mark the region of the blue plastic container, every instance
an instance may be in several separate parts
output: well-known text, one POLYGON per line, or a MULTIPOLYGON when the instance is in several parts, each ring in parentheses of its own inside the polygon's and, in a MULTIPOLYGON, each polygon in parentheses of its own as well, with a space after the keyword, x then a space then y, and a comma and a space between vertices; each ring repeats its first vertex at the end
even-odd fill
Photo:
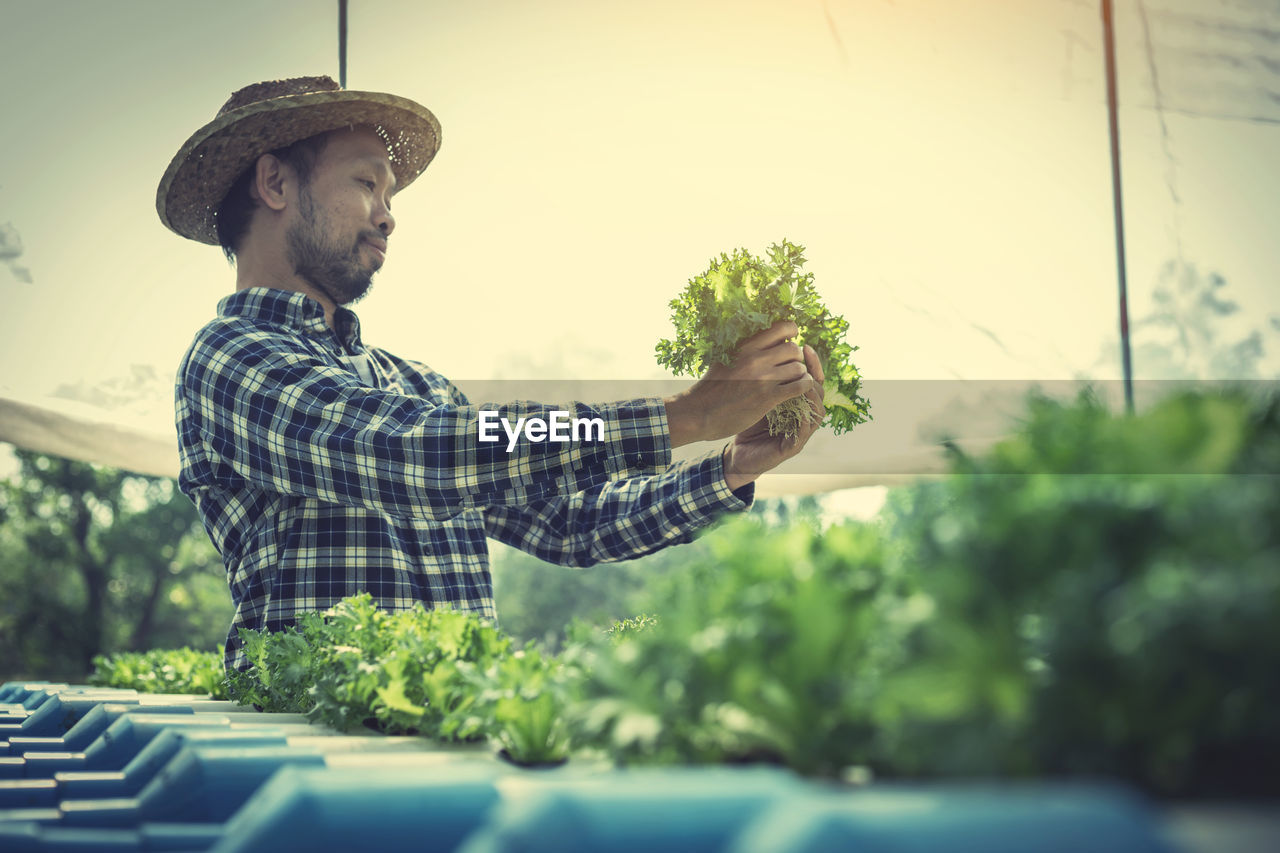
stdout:
POLYGON ((283 746, 287 744, 286 733, 277 728, 260 731, 232 729, 228 727, 172 727, 159 733, 120 771, 59 772, 54 777, 58 785, 60 798, 64 800, 132 797, 138 794, 185 746, 247 747, 252 746, 283 746))
POLYGON ((266 715, 254 712, 215 714, 142 715, 126 714, 116 720, 82 753, 42 755, 36 754, 23 758, 32 766, 6 771, 0 768, 0 778, 4 778, 4 772, 25 773, 28 778, 60 772, 120 770, 131 760, 159 733, 172 728, 234 728, 238 726, 291 725, 306 727, 305 716, 290 714, 266 715))
POLYGON ((117 719, 126 713, 193 714, 193 708, 189 705, 143 705, 111 702, 99 704, 87 712, 64 736, 43 738, 31 737, 11 737, 8 742, 9 755, 20 756, 28 752, 47 751, 51 752, 66 751, 83 751, 117 719))
POLYGON ((112 853, 142 851, 204 851, 220 839, 222 830, 220 825, 198 824, 149 824, 136 829, 104 829, 50 826, 31 823, 13 825, 0 824, 0 849, 8 853, 112 853))
POLYGON ((47 695, 47 691, 71 686, 63 682, 53 682, 31 681, 29 682, 14 682, 6 683, 5 687, 7 691, 4 695, 3 702, 15 704, 23 708, 32 708, 47 695))
POLYGON ((134 798, 79 800, 66 801, 61 805, 62 825, 127 828, 151 821, 217 823, 225 821, 280 767, 291 764, 322 766, 325 758, 319 753, 291 747, 268 746, 261 748, 185 748, 134 798))
POLYGON ((220 853, 291 850, 462 850, 466 853, 632 851, 754 853, 969 853, 1172 853, 1155 816, 1128 790, 1106 785, 879 785, 856 789, 803 780, 784 770, 757 767, 707 767, 618 771, 574 763, 548 772, 522 770, 497 762, 485 748, 447 748, 416 738, 337 735, 296 715, 252 713, 199 697, 146 696, 85 686, 16 682, 0 686, 0 774, 0 851, 214 850, 220 853))
POLYGON ((799 795, 802 784, 790 773, 764 768, 716 768, 669 770, 635 770, 569 780, 564 783, 529 784, 523 790, 511 788, 489 826, 473 835, 460 849, 466 853, 559 853, 563 851, 620 853, 658 851, 677 853, 709 853, 722 850, 750 820, 775 803, 799 795))
POLYGON ((20 701, 21 696, 27 691, 52 685, 65 685, 65 682, 52 682, 33 680, 16 680, 0 683, 0 702, 9 702, 20 701), (15 700, 15 696, 20 697, 15 700))
POLYGON ((226 717, 186 715, 143 715, 148 722, 135 724, 133 715, 126 714, 118 719, 83 752, 40 752, 0 758, 0 778, 49 778, 59 771, 91 769, 112 769, 110 765, 117 761, 125 763, 155 735, 172 727, 195 726, 212 726, 229 727, 230 722, 226 717))
POLYGON ((0 780, 0 810, 57 807, 59 793, 57 783, 51 779, 19 779, 15 780, 0 780))
POLYGON ((1175 853, 1161 835, 1156 821, 1137 797, 1114 786, 1059 785, 1023 786, 904 786, 884 785, 845 794, 818 793, 776 805, 742 830, 725 853, 826 853, 837 849, 862 853, 1130 853, 1175 853))
POLYGON ((60 737, 65 735, 83 716, 94 708, 105 703, 139 704, 135 691, 85 692, 66 691, 59 693, 50 693, 32 709, 29 714, 19 721, 7 723, 0 717, 0 739, 7 741, 13 737, 60 737))
POLYGON ((51 779, 0 780, 0 809, 56 805, 64 800, 130 797, 137 794, 185 746, 282 746, 286 744, 286 734, 278 729, 259 731, 224 729, 208 730, 202 727, 175 728, 163 730, 121 771, 110 771, 79 773, 58 773, 51 779))
POLYGON ((499 797, 494 781, 503 771, 495 765, 425 764, 418 767, 318 769, 288 766, 275 774, 227 825, 221 841, 211 849, 219 853, 247 853, 288 850, 382 850, 451 851, 486 822, 499 797))

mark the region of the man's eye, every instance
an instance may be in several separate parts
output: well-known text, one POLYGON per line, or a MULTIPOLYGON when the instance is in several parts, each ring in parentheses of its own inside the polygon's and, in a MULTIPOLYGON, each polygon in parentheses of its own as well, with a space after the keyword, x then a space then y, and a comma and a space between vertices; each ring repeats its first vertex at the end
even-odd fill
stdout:
POLYGON ((376 186, 375 182, 368 180, 361 180, 358 181, 370 189, 370 190, 374 190, 376 186))

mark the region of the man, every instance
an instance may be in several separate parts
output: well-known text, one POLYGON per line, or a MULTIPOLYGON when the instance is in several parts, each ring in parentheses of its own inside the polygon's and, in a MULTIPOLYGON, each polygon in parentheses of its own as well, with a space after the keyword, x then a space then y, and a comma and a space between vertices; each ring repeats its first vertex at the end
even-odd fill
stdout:
POLYGON ((365 294, 395 231, 391 200, 420 174, 439 148, 439 122, 421 105, 389 94, 344 91, 322 76, 267 82, 243 88, 176 154, 160 184, 156 205, 162 222, 184 237, 222 246, 237 270, 236 292, 219 303, 218 317, 199 332, 180 366, 175 394, 181 459, 180 487, 196 504, 224 561, 236 610, 226 646, 228 668, 245 666, 238 628, 280 630, 308 610, 325 609, 347 595, 367 590, 383 608, 453 606, 495 618, 486 536, 550 561, 574 566, 631 558, 683 541, 719 516, 751 505, 755 478, 801 450, 815 427, 807 427, 793 442, 769 436, 762 416, 781 401, 805 394, 821 417, 822 372, 815 353, 789 342, 796 326, 781 323, 745 342, 733 365, 718 365, 683 394, 600 405, 573 404, 572 417, 601 425, 568 441, 536 441, 533 432, 485 441, 481 421, 555 420, 556 408, 526 402, 476 407, 440 373, 362 343, 357 316, 345 307, 365 294), (672 466, 672 447, 733 436, 722 450, 672 466))

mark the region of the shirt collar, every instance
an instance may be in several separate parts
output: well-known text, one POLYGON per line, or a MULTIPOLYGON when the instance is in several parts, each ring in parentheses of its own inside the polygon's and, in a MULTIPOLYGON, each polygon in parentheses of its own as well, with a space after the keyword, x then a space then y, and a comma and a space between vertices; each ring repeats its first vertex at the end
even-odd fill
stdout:
MULTIPOLYGON (((218 305, 218 315, 226 317, 243 317, 262 321, 312 335, 326 335, 329 331, 323 307, 319 302, 303 293, 273 288, 255 287, 237 291, 223 298, 218 305)), ((355 313, 343 307, 338 307, 335 312, 335 324, 338 338, 349 347, 361 346, 359 320, 355 313)))

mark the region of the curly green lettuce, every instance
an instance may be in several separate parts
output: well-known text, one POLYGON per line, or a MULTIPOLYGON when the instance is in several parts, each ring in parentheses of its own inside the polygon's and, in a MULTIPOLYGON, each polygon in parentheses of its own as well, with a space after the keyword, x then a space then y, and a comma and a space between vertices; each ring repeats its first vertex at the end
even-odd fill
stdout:
MULTIPOLYGON (((849 322, 825 308, 813 286, 813 273, 802 273, 804 248, 784 240, 769 247, 767 259, 754 257, 742 248, 711 262, 707 271, 691 279, 683 292, 670 303, 676 334, 674 340, 663 339, 656 346, 657 361, 678 375, 701 377, 714 362, 729 363, 743 340, 785 319, 797 323, 796 344, 813 346, 825 370, 824 403, 827 413, 821 425, 829 425, 837 435, 871 419, 869 402, 860 395, 861 377, 850 356, 858 349, 845 342, 849 322)), ((794 437, 803 423, 816 417, 802 397, 795 397, 767 413, 770 434, 794 437)))

